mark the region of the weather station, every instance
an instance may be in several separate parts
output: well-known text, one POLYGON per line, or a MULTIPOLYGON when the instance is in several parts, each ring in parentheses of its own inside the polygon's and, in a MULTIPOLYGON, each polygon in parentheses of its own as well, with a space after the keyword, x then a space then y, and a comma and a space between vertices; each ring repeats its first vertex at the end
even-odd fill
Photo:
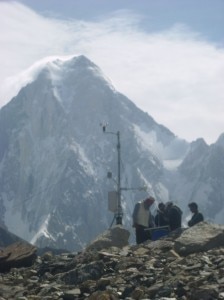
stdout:
POLYGON ((117 138, 117 179, 116 181, 113 177, 112 172, 108 172, 107 175, 107 179, 111 179, 115 182, 117 187, 116 191, 109 191, 108 194, 108 210, 114 213, 114 217, 111 226, 113 225, 114 220, 116 220, 116 225, 122 225, 123 223, 123 210, 121 200, 121 192, 124 191, 132 190, 136 190, 143 191, 141 190, 147 191, 147 187, 146 186, 140 187, 135 188, 121 187, 121 150, 120 135, 120 131, 115 132, 107 130, 108 123, 101 123, 100 125, 102 128, 104 134, 108 134, 115 135, 117 138))

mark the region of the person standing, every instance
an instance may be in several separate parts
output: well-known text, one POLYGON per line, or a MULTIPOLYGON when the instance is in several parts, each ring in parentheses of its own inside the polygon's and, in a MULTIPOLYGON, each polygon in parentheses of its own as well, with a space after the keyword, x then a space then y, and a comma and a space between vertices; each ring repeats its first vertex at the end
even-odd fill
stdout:
POLYGON ((181 228, 182 218, 182 212, 180 208, 172 203, 173 202, 168 202, 167 204, 166 202, 166 206, 165 213, 167 214, 169 227, 171 231, 173 231, 179 228, 181 228))
POLYGON ((136 238, 136 243, 139 244, 144 242, 149 239, 150 239, 150 233, 147 229, 146 231, 145 229, 154 227, 154 223, 152 213, 151 215, 150 207, 154 204, 155 200, 154 198, 150 196, 150 197, 136 203, 132 216, 133 220, 133 227, 135 228, 136 238))
POLYGON ((165 213, 165 208, 166 208, 165 204, 161 202, 161 203, 158 204, 158 208, 157 213, 155 216, 155 226, 158 227, 170 225, 168 223, 168 219, 165 213))
POLYGON ((191 227, 200 222, 204 221, 204 216, 203 218, 202 212, 201 214, 198 210, 198 205, 194 202, 190 202, 188 206, 190 210, 193 214, 191 219, 188 223, 188 226, 191 227))

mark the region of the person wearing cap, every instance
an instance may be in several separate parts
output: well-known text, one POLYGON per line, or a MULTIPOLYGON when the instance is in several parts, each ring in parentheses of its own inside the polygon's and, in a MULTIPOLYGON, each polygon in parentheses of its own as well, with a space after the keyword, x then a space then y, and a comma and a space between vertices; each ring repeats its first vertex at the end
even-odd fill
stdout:
POLYGON ((188 206, 190 210, 193 214, 191 219, 188 223, 188 226, 191 227, 200 222, 204 221, 204 216, 203 218, 202 212, 201 214, 198 210, 198 205, 194 202, 192 202, 188 204, 188 206))
POLYGON ((144 200, 140 201, 135 205, 134 210, 132 215, 133 221, 133 227, 135 228, 136 236, 136 243, 139 244, 144 242, 149 239, 150 239, 150 232, 146 230, 145 229, 154 227, 154 223, 152 213, 151 215, 150 207, 154 204, 155 200, 153 197, 149 197, 144 200))

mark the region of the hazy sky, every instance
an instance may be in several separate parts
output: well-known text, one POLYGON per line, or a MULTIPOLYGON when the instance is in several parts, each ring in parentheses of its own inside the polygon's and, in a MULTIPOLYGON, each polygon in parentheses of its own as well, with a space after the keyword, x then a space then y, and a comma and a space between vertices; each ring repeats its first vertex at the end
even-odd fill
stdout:
POLYGON ((219 135, 224 132, 224 0, 69 0, 35 0, 5 1, 0 0, 0 82, 0 107, 8 102, 18 90, 20 86, 26 83, 29 79, 24 71, 37 61, 49 56, 85 55, 101 68, 105 75, 109 77, 116 89, 130 98, 138 107, 147 112, 159 123, 169 128, 174 134, 189 141, 202 137, 210 144, 216 141, 219 135))

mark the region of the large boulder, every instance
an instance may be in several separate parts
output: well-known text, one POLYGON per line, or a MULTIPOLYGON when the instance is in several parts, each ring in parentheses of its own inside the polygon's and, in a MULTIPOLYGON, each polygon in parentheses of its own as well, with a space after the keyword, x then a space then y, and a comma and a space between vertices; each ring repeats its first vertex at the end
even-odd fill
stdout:
POLYGON ((129 244, 128 241, 130 234, 130 232, 120 225, 117 225, 113 227, 104 232, 104 233, 96 238, 91 244, 87 246, 86 250, 99 250, 109 248, 114 246, 115 247, 121 248, 126 246, 129 244))
POLYGON ((21 242, 17 242, 9 246, 0 251, 0 272, 5 272, 10 270, 11 268, 28 267, 32 265, 37 256, 36 254, 37 248, 27 243, 21 242))
POLYGON ((224 246, 224 226, 222 225, 213 224, 206 222, 201 222, 185 230, 175 241, 174 247, 175 251, 181 255, 187 255, 193 253, 204 251, 207 251, 211 249, 219 247, 224 246))

